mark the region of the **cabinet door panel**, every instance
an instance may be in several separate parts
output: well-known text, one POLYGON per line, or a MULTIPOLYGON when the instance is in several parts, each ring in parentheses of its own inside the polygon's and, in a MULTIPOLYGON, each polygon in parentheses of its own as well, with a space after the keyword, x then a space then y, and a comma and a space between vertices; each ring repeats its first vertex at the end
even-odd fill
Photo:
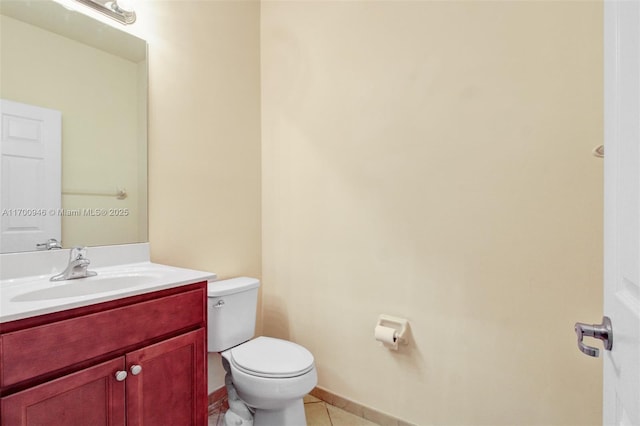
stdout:
POLYGON ((4 334, 2 338, 2 359, 0 364, 2 388, 65 368, 72 368, 75 364, 111 353, 118 350, 191 327, 202 325, 206 317, 205 307, 202 301, 204 297, 204 288, 105 311, 4 334))
POLYGON ((124 358, 121 357, 60 378, 1 399, 1 424, 9 426, 102 426, 121 426, 125 424, 125 382, 117 382, 114 376, 117 370, 124 370, 124 358))
POLYGON ((129 374, 127 381, 127 417, 129 426, 176 426, 207 425, 206 367, 205 333, 203 328, 127 354, 126 358, 128 371, 136 364, 143 368, 138 375, 129 374))

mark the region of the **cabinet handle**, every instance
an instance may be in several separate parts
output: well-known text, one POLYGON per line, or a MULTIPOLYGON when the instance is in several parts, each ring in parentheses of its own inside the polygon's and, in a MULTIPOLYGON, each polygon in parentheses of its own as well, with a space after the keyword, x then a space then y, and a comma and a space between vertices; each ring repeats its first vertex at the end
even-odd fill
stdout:
POLYGON ((127 372, 125 371, 117 371, 115 374, 115 379, 120 382, 125 380, 127 376, 127 372))
POLYGON ((132 365, 130 368, 130 370, 133 375, 137 375, 141 373, 142 370, 142 366, 140 365, 132 365))

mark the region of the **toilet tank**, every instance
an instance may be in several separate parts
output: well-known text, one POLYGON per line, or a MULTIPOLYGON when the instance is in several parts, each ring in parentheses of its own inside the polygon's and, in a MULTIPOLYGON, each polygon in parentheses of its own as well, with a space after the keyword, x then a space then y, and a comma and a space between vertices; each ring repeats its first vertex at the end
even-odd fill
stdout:
POLYGON ((208 298, 207 302, 208 316, 208 325, 207 329, 208 339, 208 352, 220 352, 238 345, 251 339, 255 333, 256 316, 259 280, 254 278, 244 277, 211 282, 208 283, 208 298))

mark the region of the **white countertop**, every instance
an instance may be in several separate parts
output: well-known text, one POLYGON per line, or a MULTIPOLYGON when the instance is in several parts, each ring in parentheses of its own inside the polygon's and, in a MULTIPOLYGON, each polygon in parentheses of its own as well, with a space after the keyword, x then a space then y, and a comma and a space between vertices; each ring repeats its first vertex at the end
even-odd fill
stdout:
MULTIPOLYGON (((91 264, 88 269, 97 272, 98 276, 54 282, 50 282, 50 277, 58 272, 58 267, 43 274, 43 267, 29 269, 39 275, 24 276, 18 273, 4 274, 0 282, 0 323, 12 321, 118 299, 203 281, 214 281, 217 277, 215 273, 181 268, 153 263, 147 260, 142 262, 138 256, 134 263, 118 264, 109 261, 101 262, 94 268, 91 264)), ((90 248, 89 255, 99 251, 90 248)), ((13 256, 11 263, 19 258, 13 256)))
POLYGON ((0 281, 0 323, 31 317, 128 297, 203 281, 212 281, 216 279, 216 275, 208 272, 179 268, 146 262, 113 266, 101 268, 89 268, 99 274, 95 277, 85 278, 55 282, 49 282, 50 275, 44 275, 4 280, 0 281), (104 282, 99 292, 62 297, 54 292, 64 286, 89 286, 104 282), (128 281, 133 284, 123 288, 109 288, 117 280, 128 281), (39 297, 39 295, 53 295, 52 297, 39 297))

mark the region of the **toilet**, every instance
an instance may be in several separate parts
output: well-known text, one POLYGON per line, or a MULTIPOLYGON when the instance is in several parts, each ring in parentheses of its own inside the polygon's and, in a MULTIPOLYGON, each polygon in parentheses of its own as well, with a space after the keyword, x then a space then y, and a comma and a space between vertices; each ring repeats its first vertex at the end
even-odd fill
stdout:
POLYGON ((313 356, 306 348, 289 341, 268 337, 254 337, 259 282, 256 278, 241 277, 208 283, 208 299, 207 303, 208 315, 208 351, 221 353, 223 366, 227 374, 225 380, 230 407, 225 417, 226 425, 285 426, 306 426, 303 397, 317 385, 317 375, 313 356))

